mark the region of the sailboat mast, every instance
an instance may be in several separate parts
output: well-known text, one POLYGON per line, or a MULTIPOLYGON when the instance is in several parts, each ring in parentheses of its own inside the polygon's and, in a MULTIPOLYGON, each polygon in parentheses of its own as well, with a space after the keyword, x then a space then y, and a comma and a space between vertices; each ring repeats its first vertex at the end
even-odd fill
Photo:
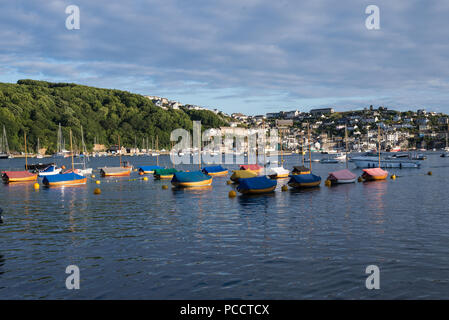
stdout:
POLYGON ((70 141, 71 157, 72 173, 74 173, 74 159, 73 152, 72 137, 72 131, 70 128, 70 141))
POLYGON ((158 136, 156 136, 156 150, 157 162, 157 166, 159 166, 159 156, 158 141, 158 136))
POLYGON ((380 135, 380 126, 378 123, 378 160, 379 168, 381 167, 380 165, 381 161, 380 156, 380 150, 381 146, 380 145, 381 141, 380 138, 381 140, 380 135))
POLYGON ((27 165, 27 143, 26 136, 26 132, 24 132, 24 136, 25 150, 25 169, 28 170, 27 165))
POLYGON ((119 151, 118 149, 119 155, 120 167, 122 167, 121 152, 120 137, 118 134, 118 141, 119 151))
POLYGON ((308 146, 309 156, 309 160, 310 172, 312 169, 312 165, 311 148, 311 138, 310 129, 310 125, 308 122, 308 146))
POLYGON ((347 127, 345 123, 345 157, 346 165, 346 169, 348 169, 348 142, 347 127))

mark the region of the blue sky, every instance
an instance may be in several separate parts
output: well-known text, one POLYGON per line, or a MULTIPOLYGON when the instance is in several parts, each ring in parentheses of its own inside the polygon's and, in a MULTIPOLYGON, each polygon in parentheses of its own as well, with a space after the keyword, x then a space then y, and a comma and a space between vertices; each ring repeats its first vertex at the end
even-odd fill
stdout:
POLYGON ((180 102, 215 107, 229 113, 236 112, 255 114, 296 109, 307 111, 313 107, 331 106, 341 111, 373 105, 382 105, 401 110, 424 108, 435 111, 449 113, 449 31, 447 19, 449 12, 449 1, 337 1, 193 0, 129 1, 105 0, 35 1, 16 0, 2 2, 0 13, 0 82, 15 82, 19 79, 27 78, 78 83, 100 87, 121 89, 143 94, 163 96, 180 102), (365 8, 372 3, 380 8, 380 30, 367 30, 365 26, 365 8), (65 8, 73 3, 80 8, 81 26, 80 30, 67 30, 65 8))

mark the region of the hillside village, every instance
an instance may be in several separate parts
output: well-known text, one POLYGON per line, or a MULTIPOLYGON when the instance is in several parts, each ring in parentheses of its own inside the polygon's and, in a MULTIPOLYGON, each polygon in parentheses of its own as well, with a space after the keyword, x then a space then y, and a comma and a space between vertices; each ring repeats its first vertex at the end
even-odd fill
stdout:
MULTIPOLYGON (((307 139, 307 127, 310 123, 312 140, 316 149, 321 151, 336 150, 344 148, 345 127, 348 135, 348 149, 354 151, 362 151, 376 149, 378 141, 378 125, 381 130, 381 146, 383 150, 399 149, 403 150, 416 149, 438 149, 446 147, 449 121, 449 117, 442 113, 428 112, 424 109, 404 112, 389 109, 382 106, 374 108, 372 105, 361 110, 337 112, 332 108, 311 109, 308 113, 297 110, 276 112, 253 116, 240 113, 235 113, 228 115, 216 109, 210 111, 231 118, 230 126, 221 128, 223 132, 239 135, 245 133, 244 129, 259 128, 278 128, 282 134, 282 143, 284 150, 298 151, 307 139)), ((178 102, 154 96, 146 96, 157 106, 166 109, 171 108, 176 109, 183 108, 195 110, 210 110, 196 105, 184 105, 178 102)))

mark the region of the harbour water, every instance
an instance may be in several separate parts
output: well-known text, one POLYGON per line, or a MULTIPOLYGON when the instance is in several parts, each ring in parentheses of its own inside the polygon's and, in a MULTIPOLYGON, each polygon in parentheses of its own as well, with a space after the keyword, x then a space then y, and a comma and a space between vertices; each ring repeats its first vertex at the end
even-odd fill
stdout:
MULTIPOLYGON (((396 180, 341 185, 329 188, 322 183, 319 189, 281 192, 281 187, 287 180, 279 181, 277 191, 271 195, 227 197, 233 187, 226 184, 227 178, 215 177, 212 188, 196 190, 165 190, 160 187, 170 181, 143 181, 134 171, 130 177, 104 179, 94 172, 102 183, 98 186, 90 178, 86 186, 34 190, 33 184, 0 185, 0 206, 4 211, 4 224, 0 226, 0 299, 336 299, 416 299, 449 298, 449 200, 448 194, 449 159, 430 153, 420 169, 388 170, 398 176, 396 180), (365 268, 373 264, 380 267, 380 290, 367 290, 365 268), (66 290, 67 265, 77 265, 80 269, 81 282, 79 290, 66 290), (101 187, 102 195, 93 195, 93 189, 101 187)), ((329 171, 344 168, 345 164, 327 164, 313 163, 313 172, 325 179, 329 171)), ((91 158, 89 165, 94 168, 117 165, 118 158, 91 158)), ((0 161, 0 169, 23 168, 24 159, 10 159, 0 161)), ((155 157, 128 157, 132 165, 155 164, 155 157)), ((300 163, 297 155, 287 156, 284 166, 289 169, 300 163)), ((350 169, 359 176, 362 171, 350 163, 350 169)), ((160 157, 161 163, 170 166, 166 157, 160 157)), ((191 170, 197 167, 192 165, 183 167, 191 170)), ((68 158, 59 164, 70 164, 68 158)))

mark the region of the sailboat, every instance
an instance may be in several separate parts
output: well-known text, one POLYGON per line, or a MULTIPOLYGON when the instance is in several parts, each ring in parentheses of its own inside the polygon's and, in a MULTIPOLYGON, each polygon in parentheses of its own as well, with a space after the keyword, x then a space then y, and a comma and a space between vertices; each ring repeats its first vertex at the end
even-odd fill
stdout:
POLYGON ((388 177, 388 172, 384 170, 381 169, 381 155, 381 145, 380 138, 381 140, 380 133, 380 126, 378 125, 378 168, 364 169, 363 170, 362 178, 366 181, 384 180, 388 177))
POLYGON ((283 166, 284 161, 283 158, 282 135, 281 134, 280 141, 281 139, 280 144, 281 162, 281 166, 275 167, 271 167, 269 170, 268 176, 272 179, 279 179, 288 178, 289 174, 289 170, 285 169, 283 166))
POLYGON ((348 169, 348 160, 347 153, 348 151, 347 146, 348 144, 347 129, 345 125, 345 154, 344 156, 346 160, 346 169, 330 172, 328 177, 327 180, 332 184, 340 184, 355 183, 357 178, 357 176, 350 171, 348 169))
POLYGON ((202 187, 211 186, 213 179, 213 177, 209 175, 204 173, 201 169, 201 144, 199 145, 198 160, 199 170, 190 172, 175 172, 171 181, 172 185, 176 187, 202 187))
POLYGON ((449 148, 448 137, 449 127, 449 123, 448 125, 448 132, 446 132, 446 145, 444 149, 444 152, 439 156, 441 157, 448 158, 449 156, 449 148))
POLYGON ((204 173, 210 176, 223 176, 228 174, 228 169, 224 168, 220 165, 218 166, 212 166, 204 167, 202 170, 204 173))
MULTIPOLYGON (((82 162, 74 163, 76 165, 81 165, 82 167, 81 169, 75 168, 73 172, 85 176, 92 174, 92 168, 87 168, 86 165, 86 159, 89 160, 89 158, 86 145, 85 145, 83 133, 83 128, 81 125, 81 151, 82 149, 80 156, 82 158, 82 162)), ((65 173, 67 173, 71 172, 70 170, 65 173)))
POLYGON ((74 168, 73 152, 72 139, 72 132, 70 129, 70 138, 71 160, 72 168, 71 172, 57 174, 53 175, 45 176, 43 180, 43 184, 48 187, 59 186, 66 186, 83 185, 87 183, 87 178, 79 174, 75 173, 74 168))
POLYGON ((9 148, 7 138, 5 126, 3 124, 3 135, 0 140, 0 159, 6 159, 11 158, 10 151, 9 153, 9 148))
POLYGON ((37 174, 31 173, 28 171, 27 154, 27 146, 26 133, 24 133, 25 158, 25 171, 6 171, 2 172, 2 178, 5 183, 20 182, 25 182, 36 181, 37 179, 37 174))
MULTIPOLYGON (((290 187, 299 189, 304 188, 316 187, 320 185, 321 181, 321 177, 311 173, 312 169, 311 145, 310 125, 308 123, 308 141, 309 163, 310 173, 306 173, 294 174, 290 175, 290 179, 288 183, 290 187)), ((308 168, 303 167, 304 169, 308 168)))
MULTIPOLYGON (((158 142, 158 136, 156 136, 156 151, 155 153, 153 149, 152 148, 153 153, 152 151, 151 155, 154 156, 158 157, 160 154, 159 155, 158 142)), ((158 163, 158 158, 157 161, 158 163)))
POLYGON ((42 153, 41 155, 40 152, 40 142, 38 137, 37 147, 36 154, 36 158, 38 159, 42 159, 43 157, 42 153))
POLYGON ((121 153, 122 155, 120 141, 120 136, 118 136, 118 143, 119 151, 118 149, 120 165, 119 167, 106 167, 100 168, 100 173, 103 177, 118 176, 129 176, 133 167, 126 163, 123 166, 122 163, 121 153))
MULTIPOLYGON (((259 176, 247 178, 241 178, 238 180, 239 184, 237 188, 237 191, 243 194, 263 194, 270 193, 274 191, 277 185, 277 180, 268 178, 266 175, 266 167, 262 167, 264 168, 264 176, 259 176)), ((264 133, 263 145, 264 161, 265 166, 266 164, 266 141, 265 130, 264 133)), ((252 170, 249 171, 256 173, 252 170)))

